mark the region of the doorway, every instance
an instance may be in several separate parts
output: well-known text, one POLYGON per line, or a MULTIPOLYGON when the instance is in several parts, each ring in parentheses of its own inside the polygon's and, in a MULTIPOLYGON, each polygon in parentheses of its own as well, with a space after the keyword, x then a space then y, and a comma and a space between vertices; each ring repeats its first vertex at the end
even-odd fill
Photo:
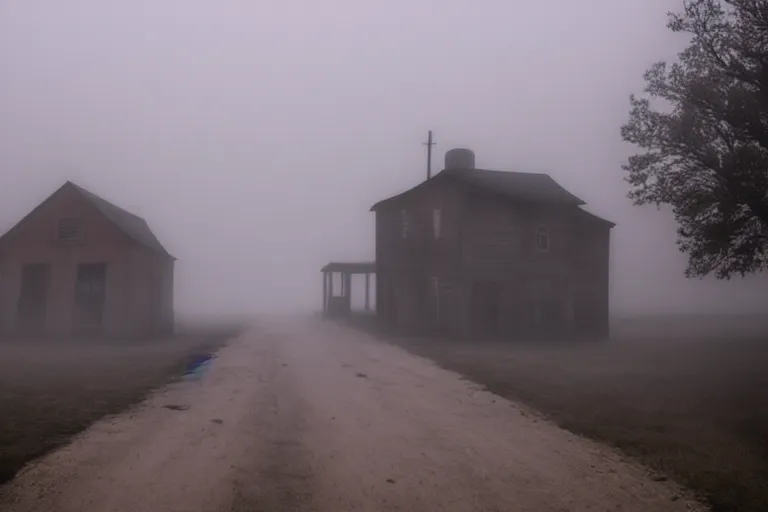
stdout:
POLYGON ((531 302, 529 305, 529 320, 530 334, 539 337, 549 338, 561 336, 566 332, 565 311, 565 303, 561 301, 550 299, 531 302))
POLYGON ((599 319, 599 311, 595 308, 593 304, 582 302, 576 304, 574 310, 574 328, 577 333, 583 336, 594 336, 598 333, 599 319))
POLYGON ((19 330, 27 334, 42 334, 45 330, 49 281, 49 265, 42 263, 35 263, 22 266, 21 288, 18 303, 18 322, 19 330))
POLYGON ((89 263, 78 265, 75 289, 74 307, 73 330, 78 334, 97 334, 103 331, 104 310, 106 290, 106 273, 107 267, 106 263, 89 263))
POLYGON ((501 287, 500 283, 489 281, 474 283, 472 289, 472 310, 474 321, 474 327, 473 331, 480 336, 492 338, 500 336, 501 314, 501 287))

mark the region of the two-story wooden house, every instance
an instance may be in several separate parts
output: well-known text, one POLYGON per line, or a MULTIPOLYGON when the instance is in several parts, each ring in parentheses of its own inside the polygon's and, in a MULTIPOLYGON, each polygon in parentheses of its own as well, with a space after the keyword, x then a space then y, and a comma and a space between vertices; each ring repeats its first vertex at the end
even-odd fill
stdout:
POLYGON ((567 191, 546 174, 492 171, 474 168, 474 153, 465 149, 453 149, 446 154, 445 169, 430 179, 407 191, 379 202, 372 207, 376 217, 377 314, 382 327, 399 332, 499 338, 550 336, 607 337, 609 328, 609 242, 612 223, 581 209, 584 202, 567 191))

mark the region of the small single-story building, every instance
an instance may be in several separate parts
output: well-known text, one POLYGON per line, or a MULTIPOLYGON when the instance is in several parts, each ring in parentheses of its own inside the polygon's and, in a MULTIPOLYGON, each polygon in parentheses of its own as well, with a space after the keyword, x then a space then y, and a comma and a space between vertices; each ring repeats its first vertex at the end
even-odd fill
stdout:
POLYGON ((0 333, 11 336, 43 336, 62 337, 92 335, 118 337, 168 335, 174 331, 174 257, 169 254, 143 219, 68 181, 27 215, 0 238, 0 333))

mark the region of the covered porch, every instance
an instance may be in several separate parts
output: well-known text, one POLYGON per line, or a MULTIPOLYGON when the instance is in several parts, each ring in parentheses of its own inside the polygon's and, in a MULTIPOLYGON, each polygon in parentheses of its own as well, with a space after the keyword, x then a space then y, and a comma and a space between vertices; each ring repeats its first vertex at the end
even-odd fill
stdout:
POLYGON ((322 302, 324 315, 332 317, 345 317, 350 315, 352 310, 352 275, 365 275, 364 294, 364 311, 371 312, 371 275, 376 275, 376 267, 375 262, 330 262, 321 269, 323 276, 323 291, 322 302))

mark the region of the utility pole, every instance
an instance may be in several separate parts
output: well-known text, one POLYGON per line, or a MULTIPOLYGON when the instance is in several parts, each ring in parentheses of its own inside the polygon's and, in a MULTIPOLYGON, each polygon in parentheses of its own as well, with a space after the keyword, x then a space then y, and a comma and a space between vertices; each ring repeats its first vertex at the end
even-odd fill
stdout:
POLYGON ((428 132, 428 141, 423 144, 427 146, 427 180, 431 179, 431 162, 432 148, 435 144, 432 138, 432 132, 430 129, 428 132))

